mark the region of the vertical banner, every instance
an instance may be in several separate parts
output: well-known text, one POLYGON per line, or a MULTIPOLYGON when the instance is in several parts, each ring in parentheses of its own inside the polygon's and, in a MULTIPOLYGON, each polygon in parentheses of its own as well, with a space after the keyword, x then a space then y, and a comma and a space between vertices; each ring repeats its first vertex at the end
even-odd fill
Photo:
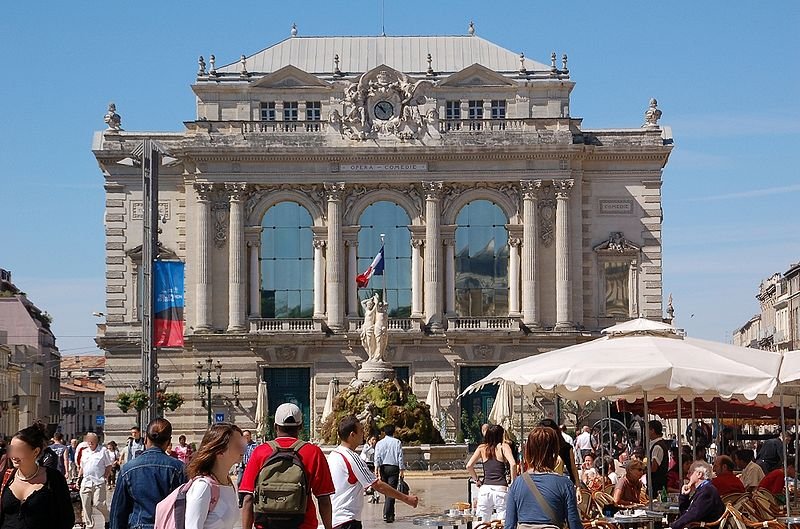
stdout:
POLYGON ((154 292, 153 299, 153 313, 154 317, 153 324, 153 347, 182 347, 184 343, 184 263, 177 261, 164 261, 156 260, 153 264, 154 292))

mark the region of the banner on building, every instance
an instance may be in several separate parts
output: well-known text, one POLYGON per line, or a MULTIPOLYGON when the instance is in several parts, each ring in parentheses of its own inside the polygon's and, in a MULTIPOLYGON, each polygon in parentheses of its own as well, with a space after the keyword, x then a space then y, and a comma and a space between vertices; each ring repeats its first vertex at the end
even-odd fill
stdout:
POLYGON ((166 261, 156 260, 153 264, 154 293, 153 298, 153 333, 153 346, 158 347, 182 347, 184 343, 184 263, 177 261, 166 261))

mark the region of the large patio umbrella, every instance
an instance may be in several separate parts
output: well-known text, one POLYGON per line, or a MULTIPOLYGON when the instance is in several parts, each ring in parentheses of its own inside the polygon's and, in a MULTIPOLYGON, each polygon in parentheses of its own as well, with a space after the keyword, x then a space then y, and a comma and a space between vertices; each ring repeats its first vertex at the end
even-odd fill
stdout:
POLYGON ((333 413, 334 409, 334 401, 339 389, 338 386, 339 386, 338 379, 332 378, 329 383, 325 402, 323 407, 321 420, 323 422, 333 413))
POLYGON ((511 427, 513 412, 513 385, 509 382, 503 382, 499 384, 499 388, 492 407, 488 416, 489 423, 500 425, 508 431, 511 427))
POLYGON ((426 400, 426 404, 429 406, 433 427, 443 433, 445 427, 442 415, 442 410, 439 387, 439 381, 438 377, 434 376, 431 382, 426 400))
POLYGON ((257 395, 255 416, 256 430, 256 434, 257 438, 262 438, 266 437, 267 432, 269 425, 269 419, 268 396, 267 389, 265 381, 260 380, 257 389, 257 395))
MULTIPOLYGON (((597 400, 603 397, 634 399, 661 397, 669 401, 681 396, 689 398, 738 397, 747 400, 772 396, 776 388, 781 361, 781 353, 757 350, 687 337, 670 325, 639 318, 607 329, 603 338, 502 364, 484 378, 470 385, 463 394, 474 391, 485 385, 510 382, 531 390, 544 392, 579 401, 597 400)), ((648 484, 652 482, 648 466, 648 484)))

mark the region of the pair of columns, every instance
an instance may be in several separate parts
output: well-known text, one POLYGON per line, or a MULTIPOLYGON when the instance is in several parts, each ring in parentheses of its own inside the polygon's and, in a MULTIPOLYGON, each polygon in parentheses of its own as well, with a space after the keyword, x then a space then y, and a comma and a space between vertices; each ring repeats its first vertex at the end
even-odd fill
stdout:
MULTIPOLYGON (((443 181, 427 181, 422 183, 425 196, 425 239, 412 238, 412 316, 423 315, 430 329, 435 331, 443 328, 443 313, 455 314, 455 249, 453 236, 443 238, 441 226, 441 200, 443 181), (420 274, 424 285, 420 293, 420 274), (442 289, 442 275, 446 284, 442 289)), ((342 201, 345 191, 344 182, 325 183, 327 202, 327 240, 314 237, 314 316, 321 317, 326 313, 328 327, 334 331, 345 330, 345 257, 342 251, 345 247, 342 223, 342 201), (327 257, 322 258, 327 246, 327 257)), ((538 292, 537 256, 538 238, 538 199, 543 187, 542 180, 524 180, 520 182, 523 200, 523 240, 510 236, 509 270, 510 296, 509 311, 512 315, 521 312, 524 325, 534 329, 541 328, 538 292), (519 273, 521 269, 521 308, 520 312, 519 273)), ((246 300, 245 263, 250 262, 250 315, 260 316, 259 237, 252 237, 245 246, 244 210, 245 185, 241 184, 225 185, 230 204, 229 227, 229 333, 246 331, 246 300), (244 254, 249 247, 249 260, 244 254)), ((556 258, 556 331, 573 329, 570 267, 569 196, 574 180, 553 180, 556 199, 555 230, 556 258)), ((209 245, 211 229, 211 184, 197 184, 198 216, 196 311, 196 332, 211 331, 212 278, 209 245)), ((350 238, 347 242, 347 269, 354 271, 357 265, 357 242, 350 238)), ((354 283, 349 281, 347 313, 357 315, 357 291, 354 283)))

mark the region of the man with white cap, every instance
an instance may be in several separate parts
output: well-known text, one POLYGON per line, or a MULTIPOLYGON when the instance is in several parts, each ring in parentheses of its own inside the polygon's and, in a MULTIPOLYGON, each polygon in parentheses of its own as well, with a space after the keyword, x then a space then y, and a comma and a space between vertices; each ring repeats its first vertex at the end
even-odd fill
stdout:
POLYGON ((317 498, 322 523, 325 529, 332 529, 332 510, 331 497, 335 490, 327 460, 319 447, 310 443, 298 442, 298 436, 303 424, 301 410, 294 403, 283 403, 277 409, 275 415, 276 440, 258 446, 253 452, 244 473, 239 491, 243 495, 242 522, 242 529, 269 529, 269 521, 265 519, 255 519, 254 510, 254 493, 257 489, 257 480, 264 465, 268 463, 276 448, 289 449, 293 447, 304 469, 309 490, 304 517, 298 522, 297 529, 317 529, 317 515, 312 495, 317 498))

